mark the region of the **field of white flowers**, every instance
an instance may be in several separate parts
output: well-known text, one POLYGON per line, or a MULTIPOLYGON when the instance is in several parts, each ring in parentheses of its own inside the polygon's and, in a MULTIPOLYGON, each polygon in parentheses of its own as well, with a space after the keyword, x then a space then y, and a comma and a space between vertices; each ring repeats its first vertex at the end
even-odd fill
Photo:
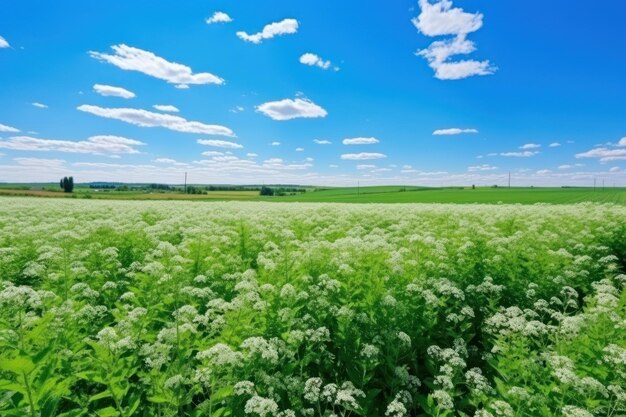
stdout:
POLYGON ((90 416, 330 417, 365 416, 575 417, 626 416, 626 208, 612 205, 535 206, 365 205, 163 202, 115 202, 5 198, 0 201, 0 415, 9 417, 90 416))

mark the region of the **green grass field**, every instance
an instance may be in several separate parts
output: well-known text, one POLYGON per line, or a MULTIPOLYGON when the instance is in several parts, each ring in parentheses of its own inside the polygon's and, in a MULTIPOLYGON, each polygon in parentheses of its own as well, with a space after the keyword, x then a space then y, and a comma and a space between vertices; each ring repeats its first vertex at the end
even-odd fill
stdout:
POLYGON ((286 196, 261 197, 257 191, 244 190, 236 191, 210 191, 203 194, 189 195, 174 191, 97 191, 78 185, 72 195, 64 193, 47 184, 25 184, 20 186, 4 184, 0 186, 0 196, 22 196, 62 198, 84 198, 114 200, 153 200, 236 201, 299 202, 373 203, 446 203, 469 204, 473 203, 490 204, 534 204, 538 203, 559 204, 569 204, 583 202, 593 202, 626 204, 626 188, 561 188, 494 188, 488 187, 475 189, 458 187, 442 188, 434 188, 403 186, 343 187, 321 189, 309 188, 306 193, 286 196))
POLYGON ((583 202, 600 202, 622 204, 626 204, 626 189, 622 188, 613 189, 611 188, 594 190, 590 188, 480 188, 475 189, 447 188, 440 189, 393 186, 384 187, 340 188, 308 192, 304 194, 277 198, 274 200, 283 201, 316 202, 373 203, 475 203, 494 204, 498 203, 515 204, 533 204, 537 203, 568 204, 583 202))

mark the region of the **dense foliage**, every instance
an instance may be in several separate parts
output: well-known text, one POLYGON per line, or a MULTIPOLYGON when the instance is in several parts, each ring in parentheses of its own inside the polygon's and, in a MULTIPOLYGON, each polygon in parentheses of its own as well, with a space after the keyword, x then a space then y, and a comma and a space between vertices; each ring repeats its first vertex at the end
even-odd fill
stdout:
POLYGON ((3 199, 0 205, 0 414, 4 416, 250 416, 259 417, 402 416, 549 417, 625 416, 626 412, 626 275, 626 208, 611 205, 543 206, 449 206, 222 203, 213 204, 61 200, 3 199))
POLYGON ((73 177, 70 176, 69 178, 67 177, 62 178, 59 183, 60 188, 63 189, 64 192, 69 193, 73 192, 74 186, 74 184, 73 177))

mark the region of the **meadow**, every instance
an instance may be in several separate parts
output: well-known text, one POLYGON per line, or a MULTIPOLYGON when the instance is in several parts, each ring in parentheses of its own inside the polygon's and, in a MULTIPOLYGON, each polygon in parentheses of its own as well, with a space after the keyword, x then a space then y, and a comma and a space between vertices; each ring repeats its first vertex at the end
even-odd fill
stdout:
POLYGON ((351 416, 587 417, 626 416, 626 207, 614 204, 518 205, 367 204, 220 202, 208 204, 180 201, 118 201, 5 197, 0 200, 0 415, 9 417, 158 416, 346 417, 351 416))
POLYGON ((258 191, 251 190, 244 186, 240 190, 224 191, 208 191, 198 194, 184 194, 181 185, 172 187, 171 191, 160 191, 132 190, 127 191, 109 190, 95 190, 80 184, 72 193, 64 193, 54 184, 0 184, 0 196, 20 196, 66 198, 82 198, 112 200, 182 200, 205 201, 231 201, 303 202, 362 203, 403 203, 506 204, 535 204, 539 203, 560 204, 570 204, 586 202, 612 203, 626 205, 626 188, 599 187, 595 188, 519 187, 508 188, 504 187, 451 187, 437 188, 405 186, 333 187, 329 188, 313 187, 300 187, 304 192, 281 196, 261 196, 258 191))

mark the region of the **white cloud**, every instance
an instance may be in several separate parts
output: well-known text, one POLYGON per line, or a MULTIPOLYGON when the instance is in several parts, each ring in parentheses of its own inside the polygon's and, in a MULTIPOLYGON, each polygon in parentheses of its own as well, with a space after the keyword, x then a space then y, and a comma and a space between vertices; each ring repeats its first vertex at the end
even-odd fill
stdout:
POLYGON ((208 140, 200 139, 196 142, 203 145, 204 145, 221 148, 234 149, 239 149, 243 148, 243 145, 233 142, 221 140, 208 140))
POLYGON ((1 124, 0 125, 0 132, 6 132, 15 133, 20 132, 20 130, 16 128, 7 125, 1 124))
POLYGON ((459 128, 449 128, 447 129, 440 129, 433 131, 433 135, 437 136, 444 135, 458 135, 466 133, 478 133, 478 129, 467 128, 463 129, 459 128))
POLYGON ((358 164, 356 167, 357 170, 369 170, 376 169, 377 167, 376 165, 362 164, 358 164))
POLYGON ((626 160, 626 149, 611 149, 604 147, 599 147, 583 153, 576 154, 576 158, 598 158, 602 163, 621 160, 626 160))
POLYGON ((376 144, 380 142, 379 140, 373 137, 359 137, 355 138, 348 138, 343 140, 342 143, 345 145, 361 145, 376 144))
POLYGON ((551 173, 553 171, 546 169, 542 170, 538 170, 537 173, 539 175, 543 175, 551 173))
POLYGON ((168 61, 158 56, 151 52, 121 44, 111 46, 115 53, 109 54, 91 51, 89 52, 90 56, 98 60, 112 64, 123 70, 137 71, 175 85, 180 88, 188 88, 189 85, 220 84, 224 83, 223 79, 215 75, 208 73, 193 73, 191 68, 185 65, 168 61))
POLYGON ((332 142, 328 140, 326 140, 314 139, 313 142, 319 145, 328 145, 332 144, 332 142))
POLYGON ((284 20, 266 25, 261 32, 251 35, 243 31, 239 31, 235 34, 242 40, 256 44, 260 43, 264 40, 274 38, 272 37, 297 33, 299 25, 298 21, 295 19, 284 19, 284 20))
POLYGON ((622 137, 624 138, 621 138, 617 145, 618 146, 622 147, 626 147, 626 137, 622 137))
POLYGON ((453 4, 451 0, 442 0, 432 3, 428 0, 420 0, 419 5, 421 9, 420 15, 413 19, 412 22, 420 32, 429 37, 448 35, 455 35, 472 33, 480 29, 483 24, 483 15, 479 13, 466 13, 462 8, 452 8, 453 4))
POLYGON ((246 156, 250 158, 254 158, 258 157, 258 154, 254 153, 247 153, 246 156))
POLYGON ((180 110, 176 107, 172 105, 158 105, 158 104, 153 106, 154 109, 164 112, 173 112, 178 113, 179 111, 180 110))
POLYGON ((294 150, 297 152, 303 152, 304 150, 304 148, 300 147, 298 147, 294 150))
POLYGON ((558 166, 558 169, 561 170, 565 170, 573 168, 574 166, 569 164, 566 164, 558 166))
POLYGON ((207 18, 205 22, 208 24, 223 23, 228 23, 233 21, 233 20, 227 13, 219 11, 216 11, 211 17, 207 18))
POLYGON ((281 144, 281 143, 277 141, 273 141, 271 144, 271 146, 280 146, 281 144))
POLYGON ((215 151, 206 151, 201 153, 203 154, 201 155, 206 156, 211 156, 209 157, 216 156, 223 156, 224 154, 223 152, 215 151))
POLYGON ((551 143, 549 146, 550 148, 554 148, 562 146, 561 145, 561 144, 557 142, 553 142, 555 143, 551 143))
POLYGON ((524 151, 522 152, 506 152, 498 154, 501 156, 508 157, 531 157, 536 155, 540 153, 536 151, 524 151))
POLYGON ((238 106, 240 105, 236 106, 232 109, 231 108, 230 112, 235 113, 239 113, 244 111, 246 109, 242 106, 238 106))
POLYGON ((175 131, 187 133, 195 133, 226 136, 235 136, 233 131, 225 126, 217 125, 210 125, 195 121, 189 121, 179 116, 172 115, 168 114, 156 113, 141 109, 125 108, 106 108, 90 105, 81 105, 76 109, 101 117, 114 119, 142 127, 161 127, 175 131))
POLYGON ((177 161, 173 159, 169 158, 158 158, 153 161, 157 163, 163 164, 180 167, 189 166, 191 166, 189 164, 177 161))
POLYGON ((37 102, 33 102, 32 104, 34 107, 41 108, 48 108, 48 105, 41 103, 37 102))
MULTIPOLYGON (((300 57, 299 62, 302 64, 310 66, 316 66, 325 70, 330 69, 331 65, 332 65, 331 61, 327 60, 323 60, 321 57, 316 54, 312 53, 305 53, 300 57)), ((339 70, 336 67, 335 70, 339 70)))
POLYGON ((296 98, 295 100, 291 99, 284 99, 279 101, 267 102, 256 107, 257 111, 260 112, 274 120, 284 121, 299 118, 315 118, 324 117, 328 114, 327 111, 318 105, 307 99, 296 98))
POLYGON ((478 75, 491 75, 498 69, 488 61, 465 60, 449 62, 449 58, 458 55, 467 55, 472 53, 476 50, 475 43, 466 39, 467 34, 477 31, 483 26, 483 15, 479 13, 466 13, 460 8, 453 8, 452 0, 440 0, 433 3, 428 0, 419 0, 421 14, 412 20, 416 28, 423 34, 430 37, 449 35, 454 35, 454 38, 433 42, 428 48, 418 51, 416 55, 424 57, 435 72, 435 77, 442 80, 456 80, 478 75))
POLYGON ((105 155, 108 154, 116 155, 123 154, 135 154, 140 152, 134 146, 146 145, 142 142, 118 136, 101 135, 89 137, 87 140, 79 141, 55 140, 35 138, 26 136, 11 137, 9 140, 0 140, 0 148, 24 151, 55 151, 60 152, 105 155))
POLYGON ((369 160, 382 159, 388 157, 384 154, 380 153, 353 153, 349 154, 345 154, 341 155, 341 159, 346 160, 369 160))
POLYGON ((479 75, 481 76, 494 74, 497 69, 488 61, 464 60, 452 62, 447 61, 449 58, 456 55, 465 55, 473 53, 476 49, 474 42, 465 39, 464 35, 460 35, 451 40, 434 41, 428 48, 419 51, 415 54, 424 58, 429 62, 429 66, 435 71, 435 77, 441 80, 457 80, 479 75))
POLYGON ((496 170, 499 168, 494 166, 486 164, 482 164, 482 165, 473 166, 469 166, 468 169, 469 172, 473 172, 490 171, 496 170))
POLYGON ((10 46, 10 45, 6 39, 4 37, 0 36, 0 48, 9 48, 10 46))
POLYGON ((611 168, 610 167, 609 172, 620 172, 621 170, 622 169, 618 166, 616 166, 611 168))
POLYGON ((529 144, 525 144, 519 147, 519 149, 527 150, 530 149, 536 149, 541 148, 541 145, 532 143, 527 143, 529 144))
POLYGON ((31 158, 29 157, 13 158, 13 160, 19 164, 17 165, 35 168, 54 169, 63 168, 66 161, 59 159, 32 158, 31 158))
POLYGON ((136 97, 135 93, 123 88, 106 85, 98 84, 94 84, 93 88, 95 92, 103 96, 110 96, 123 98, 128 99, 136 97))

